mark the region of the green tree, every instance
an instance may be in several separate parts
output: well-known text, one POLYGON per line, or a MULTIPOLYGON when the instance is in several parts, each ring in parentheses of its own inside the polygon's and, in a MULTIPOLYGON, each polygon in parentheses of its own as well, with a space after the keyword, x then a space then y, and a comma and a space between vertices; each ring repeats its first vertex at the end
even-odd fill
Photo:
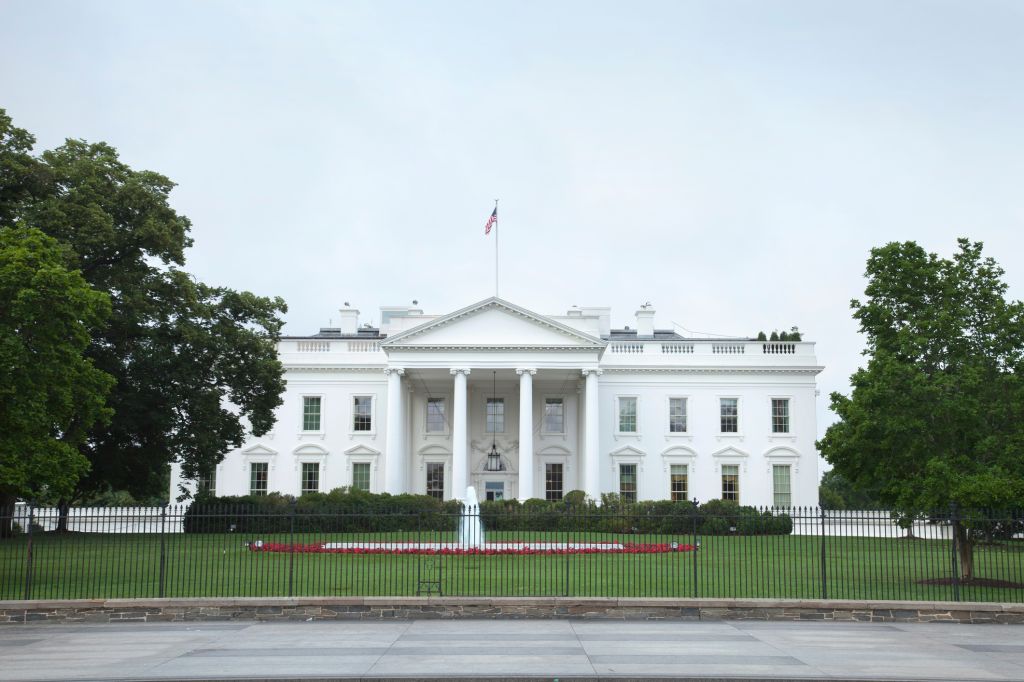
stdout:
MULTIPOLYGON (((903 520, 956 505, 964 509, 1010 509, 1024 500, 1024 399, 1021 373, 1024 368, 1024 306, 1018 301, 1006 301, 1002 270, 992 258, 982 257, 982 245, 962 239, 952 260, 928 253, 914 242, 892 243, 872 250, 867 266, 866 301, 850 303, 867 341, 867 365, 851 376, 852 392, 849 397, 833 392, 830 404, 841 420, 830 427, 818 445, 824 457, 857 488, 875 490, 881 502, 891 506, 903 520)), ((961 576, 973 578, 973 546, 979 532, 984 532, 985 520, 974 517, 955 524, 961 576)))
POLYGON ((192 477, 218 463, 230 448, 239 446, 249 431, 258 436, 270 430, 284 388, 283 368, 277 357, 276 345, 286 307, 283 300, 203 284, 183 270, 185 250, 192 245, 189 220, 172 209, 168 196, 175 184, 159 173, 134 170, 122 162, 113 146, 71 139, 35 158, 43 170, 32 175, 41 180, 1 209, 21 224, 36 227, 70 249, 74 265, 94 288, 109 295, 113 309, 106 324, 94 329, 86 355, 117 380, 107 402, 114 414, 107 425, 93 429, 80 450, 92 466, 79 481, 72 495, 61 500, 63 510, 76 499, 110 490, 126 490, 138 498, 165 493, 169 462, 180 462, 185 476, 192 477))
POLYGON ((11 119, 4 110, 0 108, 0 227, 12 227, 17 212, 40 191, 45 182, 45 167, 31 153, 35 140, 27 131, 14 126, 11 119))
POLYGON ((0 526, 0 537, 11 533, 10 517, 16 499, 46 493, 68 496, 89 468, 89 460, 79 452, 91 429, 109 420, 111 412, 104 404, 114 378, 100 370, 83 354, 91 342, 91 331, 101 326, 110 311, 109 297, 92 289, 79 272, 66 268, 67 250, 38 230, 0 226, 0 435, 0 516, 9 520, 0 526))

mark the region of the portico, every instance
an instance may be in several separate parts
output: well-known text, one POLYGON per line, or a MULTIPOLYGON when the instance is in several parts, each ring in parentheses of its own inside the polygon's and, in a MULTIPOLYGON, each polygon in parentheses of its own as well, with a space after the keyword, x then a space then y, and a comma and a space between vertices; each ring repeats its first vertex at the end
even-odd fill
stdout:
POLYGON ((597 365, 605 342, 498 299, 491 299, 391 337, 380 345, 388 358, 387 439, 384 460, 386 491, 395 494, 412 491, 437 494, 425 488, 426 472, 444 472, 444 497, 461 499, 468 485, 476 485, 480 498, 543 498, 557 482, 560 494, 579 488, 599 498, 597 365), (405 414, 406 402, 398 398, 408 392, 417 414, 405 414), (489 468, 487 453, 493 445, 500 456, 489 468))

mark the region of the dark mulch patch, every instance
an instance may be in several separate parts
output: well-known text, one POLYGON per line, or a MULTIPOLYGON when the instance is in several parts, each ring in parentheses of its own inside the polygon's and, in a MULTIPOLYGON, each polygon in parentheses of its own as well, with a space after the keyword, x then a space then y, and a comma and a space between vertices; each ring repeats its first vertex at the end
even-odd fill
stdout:
MULTIPOLYGON (((1020 589, 1024 589, 1024 583, 1002 580, 982 578, 973 578, 966 580, 959 580, 960 586, 1020 589)), ((919 580, 916 584, 927 585, 953 585, 953 578, 935 578, 933 579, 919 580)))

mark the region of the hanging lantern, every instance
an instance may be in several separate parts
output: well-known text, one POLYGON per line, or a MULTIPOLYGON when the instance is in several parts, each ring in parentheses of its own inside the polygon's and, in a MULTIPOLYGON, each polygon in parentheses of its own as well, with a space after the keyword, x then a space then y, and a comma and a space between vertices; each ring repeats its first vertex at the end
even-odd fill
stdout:
MULTIPOLYGON (((496 437, 492 430, 492 446, 487 456, 487 459, 484 467, 485 471, 492 472, 504 471, 505 467, 499 452, 496 447, 496 437)), ((492 371, 492 404, 496 404, 496 371, 492 371)))

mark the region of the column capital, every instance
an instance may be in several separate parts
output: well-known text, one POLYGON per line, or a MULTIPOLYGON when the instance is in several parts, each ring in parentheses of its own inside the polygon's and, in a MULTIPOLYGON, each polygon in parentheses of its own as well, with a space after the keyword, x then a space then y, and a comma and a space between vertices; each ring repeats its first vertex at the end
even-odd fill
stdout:
POLYGON ((585 377, 592 374, 596 376, 600 376, 603 374, 603 370, 594 368, 585 368, 581 370, 581 374, 585 377))
POLYGON ((453 375, 462 374, 468 376, 472 371, 468 368, 450 368, 450 374, 453 375))
POLYGON ((516 368, 516 373, 521 376, 528 373, 531 376, 535 375, 538 371, 534 368, 516 368))
POLYGON ((390 376, 393 373, 399 376, 403 376, 405 372, 404 368, 392 367, 386 367, 383 371, 386 376, 390 376))

